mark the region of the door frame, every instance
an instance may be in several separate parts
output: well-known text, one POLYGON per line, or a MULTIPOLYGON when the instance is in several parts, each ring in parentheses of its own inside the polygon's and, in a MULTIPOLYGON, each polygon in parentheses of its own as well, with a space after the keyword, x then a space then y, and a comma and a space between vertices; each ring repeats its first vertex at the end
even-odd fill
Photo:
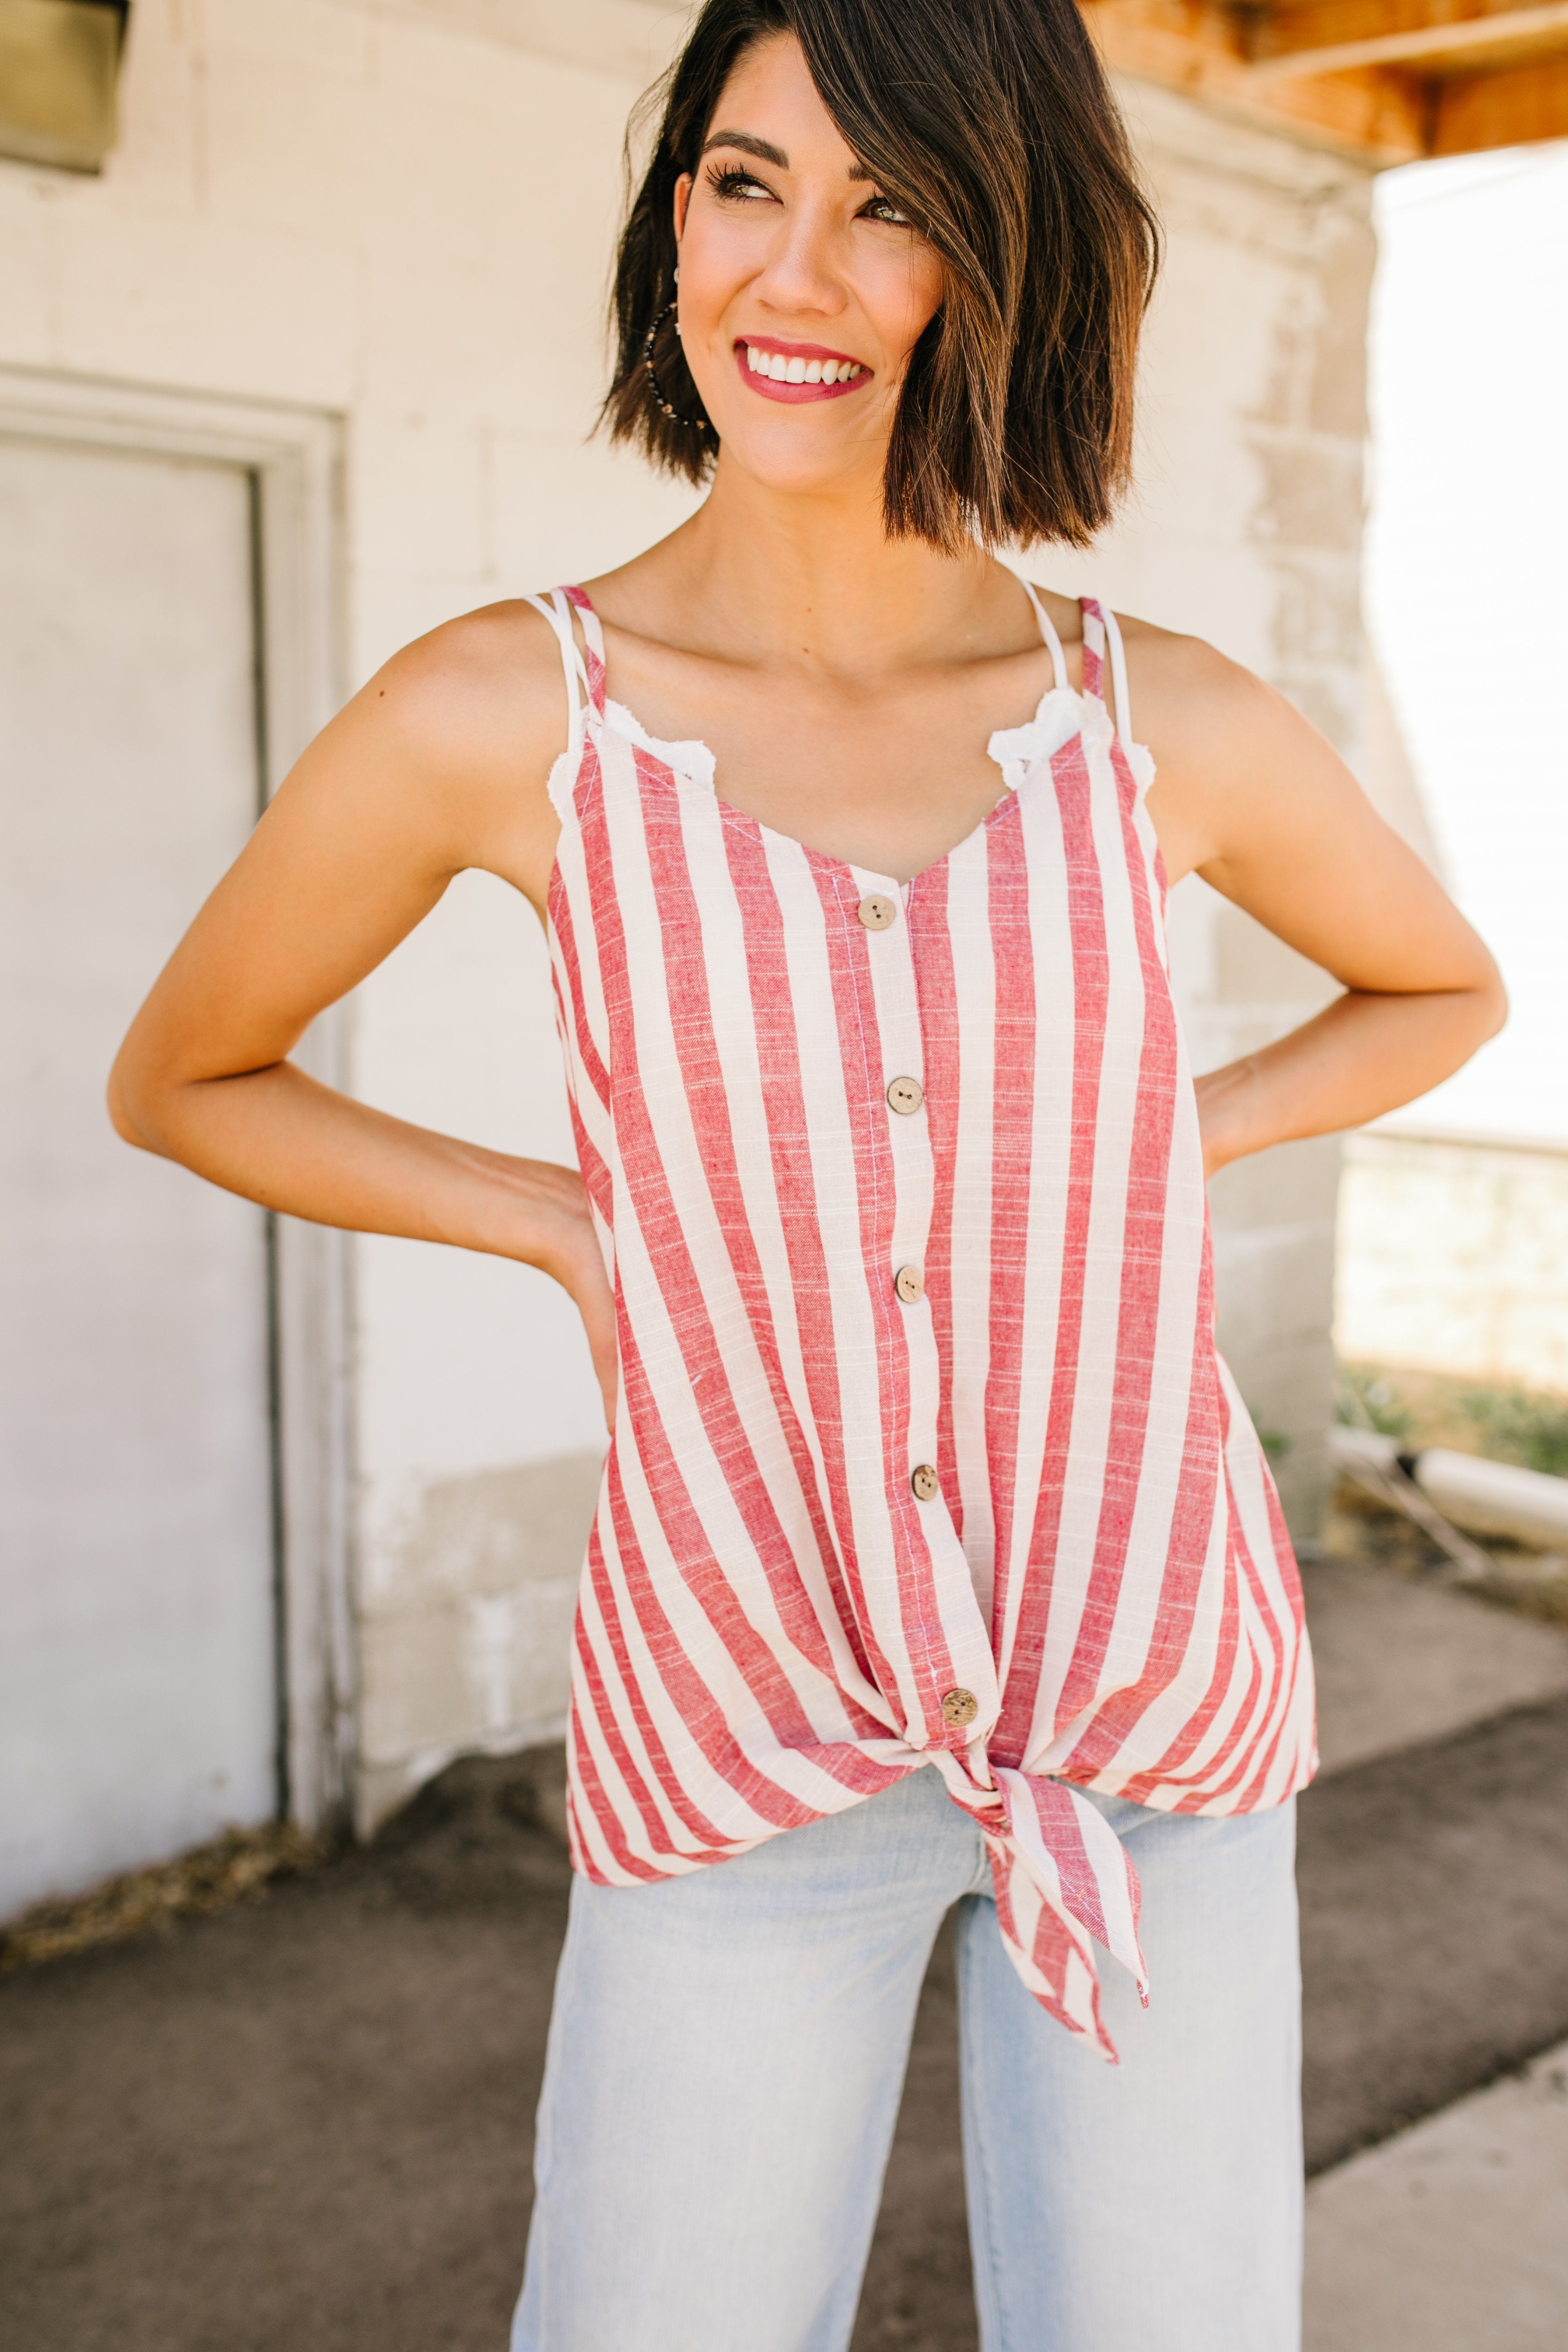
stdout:
MULTIPOLYGON (((259 799, 269 798, 304 747, 343 701, 342 420, 323 412, 0 366, 0 435, 225 464, 243 470, 250 484, 259 799)), ((280 1217, 268 1218, 274 1507, 278 1811, 311 1830, 342 1826, 349 1818, 356 1711, 352 1495, 352 1269, 347 1234, 280 1217)), ((344 1007, 334 1007, 314 1024, 295 1057, 324 1083, 346 1083, 349 1023, 344 1007)))

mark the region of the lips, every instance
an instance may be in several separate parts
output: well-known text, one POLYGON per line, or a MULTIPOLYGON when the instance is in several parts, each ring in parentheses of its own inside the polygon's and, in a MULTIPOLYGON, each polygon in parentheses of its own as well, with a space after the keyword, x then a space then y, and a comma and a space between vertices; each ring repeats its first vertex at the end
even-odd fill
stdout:
POLYGON ((769 338, 739 340, 734 347, 738 368, 748 386, 763 396, 792 404, 840 397, 870 383, 874 371, 850 355, 818 345, 769 338))

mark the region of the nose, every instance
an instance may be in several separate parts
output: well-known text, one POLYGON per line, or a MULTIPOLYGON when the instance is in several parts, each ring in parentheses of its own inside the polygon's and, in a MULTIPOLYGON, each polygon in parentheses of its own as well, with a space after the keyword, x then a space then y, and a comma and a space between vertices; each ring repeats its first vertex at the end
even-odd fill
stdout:
POLYGON ((824 208, 806 203, 791 205, 784 215, 754 291, 768 307, 782 314, 828 319, 843 310, 847 302, 837 262, 841 228, 824 208))

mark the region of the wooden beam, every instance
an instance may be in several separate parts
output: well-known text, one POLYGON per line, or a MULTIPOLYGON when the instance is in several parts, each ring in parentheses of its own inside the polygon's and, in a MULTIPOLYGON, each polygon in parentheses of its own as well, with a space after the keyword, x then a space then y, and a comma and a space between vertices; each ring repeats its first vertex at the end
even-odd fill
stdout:
POLYGON ((1512 13, 1523 5, 1542 5, 1542 0, 1279 0, 1277 6, 1264 0, 1247 11, 1255 55, 1288 50, 1316 49, 1382 37, 1468 24, 1490 15, 1512 13))
POLYGON ((1239 121, 1379 165, 1407 163, 1427 152, 1427 105, 1420 84, 1398 68, 1375 68, 1331 75, 1294 75, 1272 81, 1258 77, 1244 46, 1244 24, 1238 11, 1196 0, 1084 0, 1084 18, 1109 67, 1183 92, 1239 121))
MULTIPOLYGON (((1265 21, 1253 72, 1262 79, 1305 74, 1333 74, 1351 68, 1397 63, 1424 63, 1430 68, 1451 66, 1461 71, 1484 51, 1568 45, 1568 0, 1544 0, 1544 5, 1489 10, 1446 21, 1429 20, 1335 41, 1322 41, 1321 23, 1301 22, 1350 13, 1342 8, 1297 9, 1265 21)), ((1385 18, 1414 12, 1392 7, 1381 12, 1385 18)))
POLYGON ((1435 155, 1450 155, 1568 137, 1568 57, 1556 57, 1507 71, 1444 81, 1437 89, 1428 152, 1435 155))

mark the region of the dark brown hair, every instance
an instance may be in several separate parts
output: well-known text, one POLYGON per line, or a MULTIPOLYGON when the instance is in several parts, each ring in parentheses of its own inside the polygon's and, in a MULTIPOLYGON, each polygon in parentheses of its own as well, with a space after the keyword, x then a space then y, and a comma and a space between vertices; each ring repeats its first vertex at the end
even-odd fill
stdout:
POLYGON ((798 38, 818 92, 846 142, 879 187, 921 230, 944 263, 944 300, 912 352, 885 464, 884 509, 890 534, 920 536, 942 548, 1051 540, 1082 545, 1107 521, 1130 473, 1137 341, 1158 262, 1158 227, 1136 173, 1124 128, 1074 0, 707 0, 679 58, 638 110, 644 122, 663 106, 651 160, 630 198, 611 301, 617 368, 601 415, 615 440, 636 442, 658 467, 699 483, 710 473, 718 446, 666 311, 675 292, 674 188, 681 173, 694 173, 723 87, 745 48, 783 32, 798 38), (644 352, 654 329, 652 385, 644 352))

